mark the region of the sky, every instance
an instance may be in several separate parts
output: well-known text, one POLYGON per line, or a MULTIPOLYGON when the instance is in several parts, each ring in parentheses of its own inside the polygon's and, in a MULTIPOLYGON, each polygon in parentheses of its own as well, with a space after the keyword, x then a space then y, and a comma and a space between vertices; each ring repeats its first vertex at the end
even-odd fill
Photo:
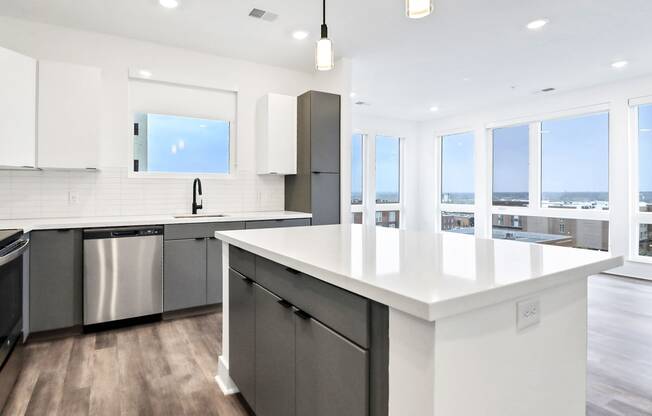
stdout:
POLYGON ((652 192, 652 105, 647 105, 639 107, 639 157, 640 191, 645 192, 652 192))
POLYGON ((387 193, 398 194, 399 190, 400 164, 399 160, 400 146, 400 141, 398 137, 380 136, 376 136, 376 194, 382 193, 385 194, 387 193))
POLYGON ((529 177, 529 125, 525 125, 494 129, 493 132, 493 162, 494 166, 493 187, 493 192, 511 192, 528 193, 529 177))
POLYGON ((229 173, 229 125, 228 121, 202 119, 154 114, 148 114, 148 144, 147 148, 148 156, 148 171, 165 172, 229 173))
POLYGON ((442 142, 442 194, 451 193, 474 193, 474 136, 473 132, 467 132, 458 134, 444 136, 442 142))
POLYGON ((352 138, 352 193, 358 195, 362 195, 363 171, 363 155, 362 157, 363 149, 363 134, 354 134, 352 138))

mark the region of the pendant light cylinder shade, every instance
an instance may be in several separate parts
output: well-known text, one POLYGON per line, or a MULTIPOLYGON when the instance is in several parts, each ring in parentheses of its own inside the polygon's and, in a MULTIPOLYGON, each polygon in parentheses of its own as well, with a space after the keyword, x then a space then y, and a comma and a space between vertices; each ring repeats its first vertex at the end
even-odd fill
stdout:
POLYGON ((326 37, 322 37, 317 43, 316 48, 316 69, 320 71, 327 71, 333 69, 334 65, 334 53, 333 46, 331 40, 326 37))
POLYGON ((433 9, 433 0, 405 0, 406 8, 406 13, 407 17, 415 19, 422 18, 427 16, 432 13, 433 9))

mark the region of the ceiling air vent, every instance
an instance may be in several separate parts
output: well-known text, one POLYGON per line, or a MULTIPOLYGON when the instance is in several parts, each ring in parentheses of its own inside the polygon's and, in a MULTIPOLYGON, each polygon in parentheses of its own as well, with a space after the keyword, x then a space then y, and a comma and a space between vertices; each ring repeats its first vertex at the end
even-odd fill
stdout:
POLYGON ((363 101, 357 101, 353 104, 361 106, 366 106, 371 105, 367 102, 363 101))
POLYGON ((545 93, 555 91, 555 88, 549 87, 550 88, 545 88, 540 91, 545 93))
POLYGON ((266 11, 261 9, 254 8, 250 11, 249 16, 254 18, 263 20, 271 22, 276 20, 278 17, 278 15, 274 13, 266 11))

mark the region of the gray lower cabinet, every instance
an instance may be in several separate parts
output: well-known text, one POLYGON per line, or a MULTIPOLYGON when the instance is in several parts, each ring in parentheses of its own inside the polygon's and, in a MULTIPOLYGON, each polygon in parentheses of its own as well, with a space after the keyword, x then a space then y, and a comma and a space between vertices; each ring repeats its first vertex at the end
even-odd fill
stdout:
POLYGON ((368 352, 362 349, 310 317, 296 320, 296 416, 369 415, 369 379, 368 352))
POLYGON ((317 225, 340 224, 340 199, 339 195, 340 183, 340 175, 332 173, 312 173, 311 177, 312 199, 311 203, 313 218, 313 225, 317 225))
POLYGON ((67 328, 83 324, 83 264, 82 249, 83 245, 81 230, 48 230, 48 231, 31 231, 29 307, 30 332, 36 332, 67 328))
POLYGON ((258 285, 254 283, 255 301, 255 400, 257 416, 293 416, 295 412, 295 318, 292 306, 275 295, 258 285))
POLYGON ((206 275, 206 241, 202 238, 200 239, 170 240, 164 242, 164 311, 171 311, 199 306, 206 304, 206 288, 207 284, 206 275))
POLYGON ((246 222, 245 229, 253 229, 276 228, 287 227, 310 226, 312 221, 308 218, 299 218, 297 219, 283 219, 273 220, 251 221, 246 222))
POLYGON ((223 262, 222 261, 222 241, 213 237, 206 240, 206 254, 207 252, 206 259, 207 263, 206 270, 206 304, 214 304, 221 303, 223 298, 222 294, 223 290, 222 275, 223 262))
POLYGON ((256 328, 254 282, 235 271, 229 270, 229 340, 230 344, 229 371, 231 377, 238 387, 242 395, 250 406, 254 409, 256 408, 255 355, 255 346, 256 328))

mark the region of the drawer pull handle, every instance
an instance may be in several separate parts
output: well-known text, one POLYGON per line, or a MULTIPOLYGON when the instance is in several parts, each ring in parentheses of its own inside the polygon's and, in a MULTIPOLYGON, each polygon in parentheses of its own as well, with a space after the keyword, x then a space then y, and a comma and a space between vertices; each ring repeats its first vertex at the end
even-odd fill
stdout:
POLYGON ((292 268, 288 267, 286 267, 285 270, 290 273, 296 275, 300 275, 301 273, 301 272, 292 268))
POLYGON ((291 308, 292 306, 292 304, 286 300, 282 299, 281 299, 277 301, 279 304, 285 308, 291 308))
POLYGON ((302 319, 307 320, 308 320, 312 317, 309 314, 301 310, 297 310, 293 313, 302 319))

